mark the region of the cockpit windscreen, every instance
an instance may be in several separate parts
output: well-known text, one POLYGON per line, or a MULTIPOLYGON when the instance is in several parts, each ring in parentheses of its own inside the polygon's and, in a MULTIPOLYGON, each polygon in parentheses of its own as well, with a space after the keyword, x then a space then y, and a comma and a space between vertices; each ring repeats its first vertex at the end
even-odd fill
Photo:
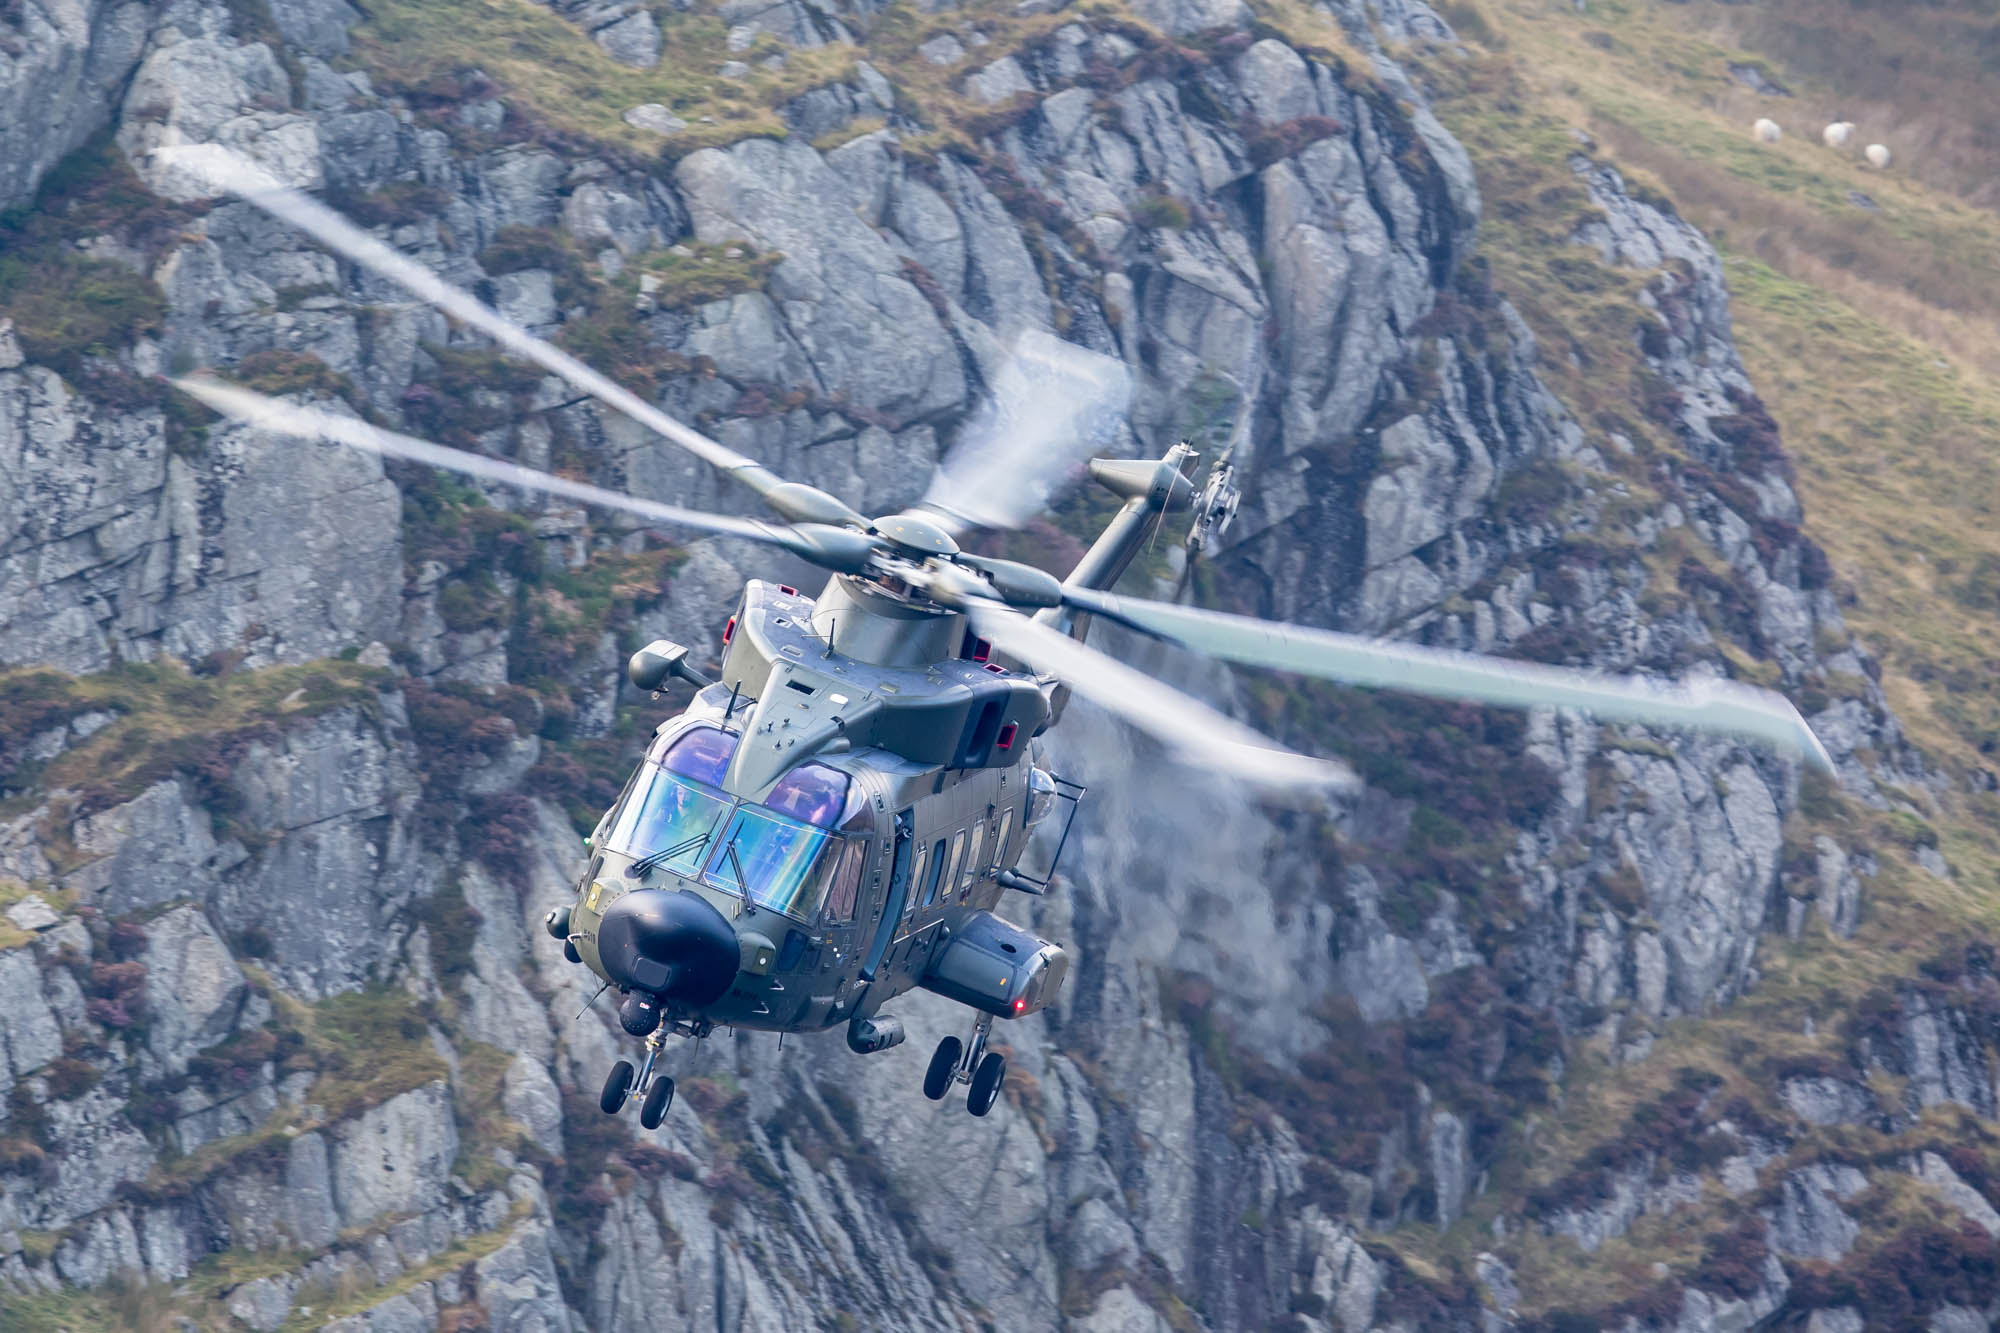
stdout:
POLYGON ((702 853, 733 802, 716 788, 733 752, 736 737, 712 728, 702 728, 680 736, 657 762, 646 765, 610 832, 608 847, 638 857, 633 866, 641 873, 656 866, 693 876, 702 864, 702 853))

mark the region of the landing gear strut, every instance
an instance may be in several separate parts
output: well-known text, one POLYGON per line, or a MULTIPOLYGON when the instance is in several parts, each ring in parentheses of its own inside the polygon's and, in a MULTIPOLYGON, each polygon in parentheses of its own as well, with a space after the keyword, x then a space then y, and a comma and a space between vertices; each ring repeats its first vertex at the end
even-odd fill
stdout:
POLYGON ((1005 1055, 985 1050, 994 1016, 981 1012, 967 1041, 948 1035, 940 1041, 928 1066, 924 1081, 924 1093, 931 1100, 941 1100, 955 1083, 970 1083, 966 1108, 975 1117, 985 1117, 998 1098, 1006 1073, 1005 1055))
POLYGON ((613 1065, 600 1098, 600 1108, 607 1115, 617 1115, 631 1094, 641 1095, 640 1123, 645 1129, 652 1130, 658 1127, 671 1107, 675 1093, 675 1081, 669 1076, 655 1076, 656 1064, 668 1030, 660 1026, 647 1038, 644 1062, 636 1072, 631 1062, 621 1059, 613 1065))

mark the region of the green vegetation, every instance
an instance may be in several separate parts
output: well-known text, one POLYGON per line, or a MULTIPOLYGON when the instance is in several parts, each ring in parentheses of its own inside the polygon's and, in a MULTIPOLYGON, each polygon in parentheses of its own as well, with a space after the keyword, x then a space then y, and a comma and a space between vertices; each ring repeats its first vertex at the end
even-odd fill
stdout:
MULTIPOLYGON (((2000 725, 1990 646, 2000 637, 2000 600, 1986 596, 1988 570, 2000 567, 1992 506, 2000 490, 1989 442, 2000 430, 2000 221, 1948 191, 1980 188, 1964 161, 1880 174, 1817 143, 1834 110, 1861 121, 1839 69, 1866 60, 1879 72, 1860 95, 1890 100, 1886 56, 1966 18, 1938 6, 1774 3, 1747 11, 1702 0, 1686 7, 1594 0, 1587 17, 1527 0, 1464 0, 1447 14, 1483 50, 1413 52, 1440 90, 1439 113, 1474 156, 1486 208, 1481 251, 1496 290, 1519 308, 1541 343, 1540 373, 1577 416, 1630 493, 1612 515, 1656 507, 1676 473, 1731 500, 1731 478, 1691 468, 1667 425, 1674 404, 1644 370, 1637 275, 1608 269, 1568 239, 1592 211, 1568 166, 1582 129, 1638 195, 1676 208, 1715 238, 1729 268, 1738 345, 1763 398, 1716 424, 1744 460, 1790 472, 1825 560, 1801 576, 1836 593, 1851 632, 1881 663, 1881 684, 1911 735, 1955 776, 1992 767, 2000 725), (1728 78, 1731 63, 1757 65, 1799 92, 1776 112, 1728 78), (1778 114, 1787 138, 1774 148, 1752 144, 1747 126, 1758 114, 1778 114)), ((1872 1327, 1909 1324, 1944 1301, 1991 1298, 1990 1248, 1890 1168, 1922 1141, 1960 1150, 1953 1166, 1969 1179, 1995 1180, 1992 1135, 1959 1110, 1932 1110, 1908 1133, 1802 1126, 1774 1096, 1785 1077, 1832 1076, 1866 1084, 1856 1060, 1864 1040, 1885 1051, 1917 994, 1991 1022, 1981 962, 1939 939, 1991 937, 2000 872, 2000 801, 1969 781, 1915 795, 1905 809, 1873 812, 1810 780, 1787 831, 1783 883, 1812 892, 1815 833, 1879 860, 1855 938, 1840 942, 1810 923, 1801 941, 1760 943, 1758 987, 1723 1011, 1664 1023, 1645 1062, 1613 1065, 1597 1039, 1570 1043, 1561 1103, 1504 1128, 1487 1193, 1450 1234, 1403 1226, 1385 1239, 1414 1273, 1467 1273, 1496 1216, 1514 1222, 1504 1249, 1539 1327, 1602 1327, 1677 1311, 1682 1284, 1739 1294, 1755 1286, 1764 1243, 1753 1211, 1773 1199, 1710 1194, 1588 1254, 1526 1221, 1549 1208, 1590 1205, 1615 1171, 1667 1172, 1741 1149, 1717 1126, 1793 1139, 1792 1159, 1881 1164, 1880 1184, 1845 1206, 1862 1222, 1867 1242, 1836 1268, 1787 1262, 1797 1308, 1860 1303, 1872 1327), (1955 873, 1942 880, 1914 867, 1918 850, 1940 851, 1955 873)), ((1646 556, 1653 610, 1693 604, 1719 636, 1738 676, 1769 680, 1739 581, 1698 544, 1671 534, 1646 556)), ((1927 49, 1912 89, 1955 87, 1962 108, 1993 60, 1973 43, 1941 57, 1927 49)), ((1800 692, 1810 709, 1865 691, 1862 679, 1833 672, 1800 692)), ((1621 912, 1643 907, 1616 873, 1597 888, 1621 912)), ((1900 1080, 1881 1075, 1874 1093, 1900 1105, 1900 1080)), ((1958 115, 1944 99, 1914 115, 1958 115)), ((1776 528, 1758 533, 1759 544, 1791 540, 1776 528)))
MULTIPOLYGON (((198 675, 170 657, 147 663, 128 663, 96 676, 74 677, 41 668, 0 673, 0 795, 35 786, 70 789, 69 816, 80 817, 127 800, 159 781, 176 775, 190 782, 212 814, 226 825, 241 801, 228 780, 251 743, 275 741, 286 727, 341 707, 374 707, 375 689, 386 673, 349 662, 331 661, 252 672, 198 675), (21 747, 39 732, 91 711, 112 713, 117 719, 43 765, 28 758, 21 747)), ((203 664, 210 673, 224 670, 230 663, 220 659, 203 664)))
POLYGON ((855 53, 840 44, 785 52, 784 68, 774 71, 757 62, 741 80, 722 79, 717 70, 739 55, 726 48, 726 25, 713 15, 658 11, 667 54, 653 70, 638 70, 612 60, 579 28, 529 0, 386 0, 369 6, 367 20, 354 31, 356 57, 382 90, 400 94, 422 109, 449 107, 469 98, 498 92, 508 103, 507 137, 564 143, 580 137, 636 162, 654 157, 665 142, 675 154, 761 135, 781 138, 785 129, 774 108, 805 90, 850 76, 855 53), (658 102, 690 124, 669 139, 628 126, 621 117, 627 108, 658 102))

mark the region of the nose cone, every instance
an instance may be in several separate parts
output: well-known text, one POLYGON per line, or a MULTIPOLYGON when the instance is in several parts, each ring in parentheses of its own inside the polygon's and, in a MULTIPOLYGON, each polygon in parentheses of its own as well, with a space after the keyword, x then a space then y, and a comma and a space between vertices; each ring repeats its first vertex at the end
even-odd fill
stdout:
POLYGON ((607 976, 615 985, 660 996, 665 1000, 698 1008, 714 1003, 727 991, 739 968, 740 950, 737 935, 727 920, 706 899, 685 890, 645 889, 626 894, 606 908, 599 924, 597 946, 607 976))

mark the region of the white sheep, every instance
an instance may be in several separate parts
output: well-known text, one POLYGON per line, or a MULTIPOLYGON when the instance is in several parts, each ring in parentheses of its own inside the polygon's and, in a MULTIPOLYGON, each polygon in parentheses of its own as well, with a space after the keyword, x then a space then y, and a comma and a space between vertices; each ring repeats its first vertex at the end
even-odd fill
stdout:
POLYGON ((1760 142, 1768 144, 1777 143, 1781 137, 1781 129, 1777 122, 1768 118, 1759 118, 1752 127, 1755 138, 1760 142))
POLYGON ((1890 163, 1892 156, 1891 152, 1885 145, 1878 143, 1867 145, 1864 155, 1869 164, 1877 169, 1886 169, 1890 163))
POLYGON ((1837 121, 1827 125, 1823 131, 1823 141, 1827 147, 1835 149, 1845 148, 1849 143, 1856 127, 1853 122, 1837 121))

